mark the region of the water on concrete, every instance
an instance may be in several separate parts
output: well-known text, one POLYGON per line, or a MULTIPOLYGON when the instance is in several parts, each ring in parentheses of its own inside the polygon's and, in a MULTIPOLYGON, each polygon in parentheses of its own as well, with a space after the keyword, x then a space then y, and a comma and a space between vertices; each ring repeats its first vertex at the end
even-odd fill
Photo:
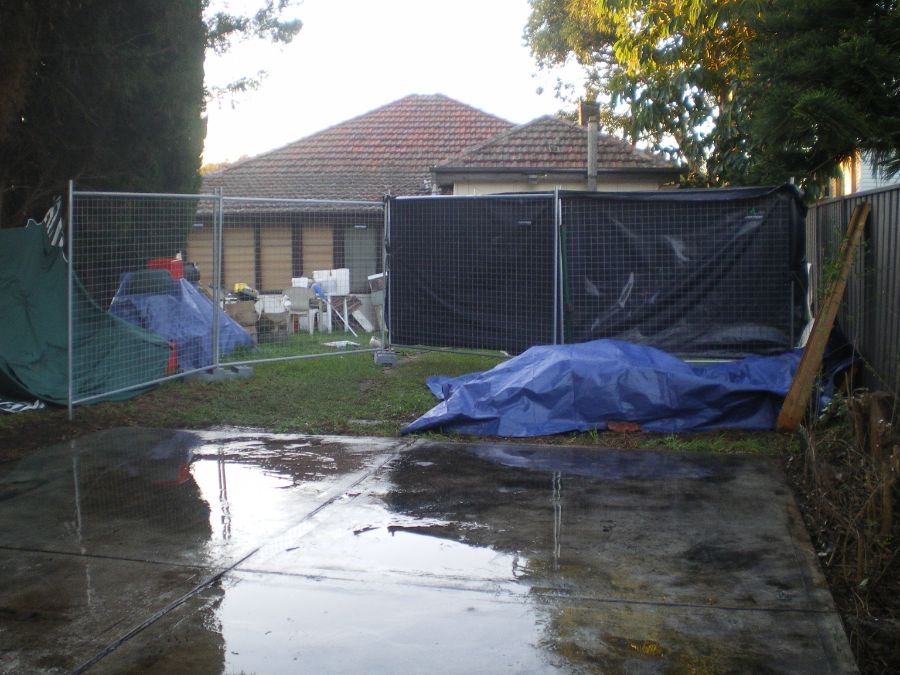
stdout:
POLYGON ((778 465, 766 459, 542 446, 309 437, 240 431, 198 433, 118 428, 36 453, 0 478, 0 670, 14 672, 288 673, 293 672, 845 672, 854 670, 844 634, 778 465))

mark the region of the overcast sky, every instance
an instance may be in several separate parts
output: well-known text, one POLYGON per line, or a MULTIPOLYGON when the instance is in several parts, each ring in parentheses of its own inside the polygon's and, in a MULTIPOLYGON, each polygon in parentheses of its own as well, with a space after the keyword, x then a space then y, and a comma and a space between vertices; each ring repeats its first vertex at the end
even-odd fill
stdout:
POLYGON ((209 104, 204 162, 232 161, 276 148, 410 94, 441 93, 518 124, 559 110, 563 104, 554 97, 555 74, 540 73, 521 36, 530 10, 527 0, 302 0, 291 12, 305 24, 291 45, 284 47, 255 43, 240 44, 226 57, 206 56, 207 85, 216 85, 264 69, 269 72, 260 89, 244 96, 233 109, 227 101, 209 104))

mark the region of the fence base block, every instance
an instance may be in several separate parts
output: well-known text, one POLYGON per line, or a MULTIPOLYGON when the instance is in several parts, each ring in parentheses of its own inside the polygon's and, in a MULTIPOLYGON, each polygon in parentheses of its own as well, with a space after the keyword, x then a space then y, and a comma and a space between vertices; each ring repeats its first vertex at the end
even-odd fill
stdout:
POLYGON ((379 350, 374 353, 374 362, 378 365, 389 367, 397 366, 397 354, 392 350, 379 350))
POLYGON ((248 366, 225 366, 192 374, 186 377, 189 380, 210 383, 219 382, 234 379, 246 379, 252 377, 254 373, 253 369, 248 366))

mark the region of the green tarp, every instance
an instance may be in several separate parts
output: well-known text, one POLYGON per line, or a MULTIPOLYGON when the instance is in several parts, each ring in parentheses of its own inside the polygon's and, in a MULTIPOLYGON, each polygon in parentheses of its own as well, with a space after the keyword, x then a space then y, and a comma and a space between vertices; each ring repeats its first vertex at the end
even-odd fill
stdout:
MULTIPOLYGON (((28 227, 0 230, 0 395, 21 399, 37 399, 56 404, 68 404, 67 283, 68 266, 60 248, 51 245, 44 228, 30 222, 28 227)), ((74 291, 73 331, 74 335, 73 397, 77 400, 148 382, 164 376, 171 349, 164 338, 111 316, 94 303, 77 282, 74 291)), ((137 393, 133 391, 105 398, 124 398, 137 393)))

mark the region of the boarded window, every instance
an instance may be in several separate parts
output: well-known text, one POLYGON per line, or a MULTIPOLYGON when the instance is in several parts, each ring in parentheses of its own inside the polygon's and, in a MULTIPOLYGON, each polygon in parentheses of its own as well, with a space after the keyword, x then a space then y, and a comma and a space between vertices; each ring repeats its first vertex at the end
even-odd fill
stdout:
POLYGON ((269 226, 263 225, 260 230, 261 290, 270 291, 278 291, 291 285, 292 269, 292 233, 290 227, 280 226, 269 226))
POLYGON ((200 273, 200 284, 205 287, 213 284, 213 226, 208 223, 200 227, 193 227, 189 235, 186 254, 186 260, 194 263, 198 266, 200 273))
POLYGON ((329 270, 333 268, 333 231, 331 226, 304 226, 302 233, 302 267, 303 275, 310 277, 315 270, 329 270))
POLYGON ((225 227, 224 232, 224 240, 223 244, 224 256, 224 286, 225 290, 231 290, 235 283, 243 282, 251 287, 255 286, 255 242, 254 229, 249 226, 241 226, 237 227, 225 227))

